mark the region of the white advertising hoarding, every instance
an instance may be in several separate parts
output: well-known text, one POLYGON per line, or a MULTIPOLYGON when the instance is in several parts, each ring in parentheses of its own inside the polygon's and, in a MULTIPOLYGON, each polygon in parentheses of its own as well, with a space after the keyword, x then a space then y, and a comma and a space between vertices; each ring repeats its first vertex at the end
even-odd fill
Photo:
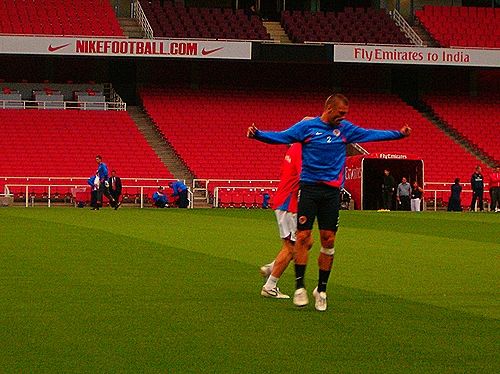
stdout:
POLYGON ((429 65, 460 66, 500 67, 500 49, 479 49, 445 48, 434 48, 403 46, 349 45, 334 45, 334 62, 366 63, 429 65))
POLYGON ((252 43, 243 41, 218 41, 184 40, 138 39, 67 37, 41 37, 19 36, 0 36, 0 54, 23 54, 46 55, 93 56, 122 57, 156 57, 189 58, 238 59, 251 59, 251 51, 252 43))

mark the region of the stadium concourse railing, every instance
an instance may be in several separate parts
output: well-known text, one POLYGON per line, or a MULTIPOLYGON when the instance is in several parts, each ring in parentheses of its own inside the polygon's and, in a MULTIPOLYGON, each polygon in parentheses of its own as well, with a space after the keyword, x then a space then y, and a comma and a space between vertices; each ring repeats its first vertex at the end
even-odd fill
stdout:
MULTIPOLYGON (((44 189, 42 200, 46 200, 47 206, 51 208, 52 200, 61 200, 54 198, 53 191, 65 190, 64 196, 69 198, 69 203, 73 205, 77 204, 77 193, 89 193, 89 187, 87 183, 87 178, 79 177, 0 177, 0 180, 4 186, 3 196, 14 197, 13 188, 22 188, 26 207, 34 206, 37 199, 37 189, 44 189), (74 183, 64 183, 64 181, 69 182, 76 182, 74 183)), ((135 195, 134 204, 139 204, 140 208, 144 208, 147 195, 145 192, 157 189, 159 185, 168 185, 168 183, 177 181, 179 179, 159 178, 121 178, 123 184, 122 189, 122 196, 128 194, 127 190, 136 192, 130 195, 135 195)), ((193 191, 188 187, 189 208, 193 208, 193 191)))
POLYGON ((251 179, 193 179, 192 190, 194 194, 199 193, 201 194, 201 198, 207 202, 205 203, 210 203, 211 199, 213 199, 213 195, 216 187, 224 187, 229 188, 233 187, 252 188, 256 188, 257 185, 260 188, 268 188, 277 187, 279 180, 251 179))
POLYGON ((0 100, 0 109, 57 109, 64 110, 68 109, 81 110, 106 110, 126 111, 126 103, 122 101, 104 102, 94 102, 72 101, 40 101, 18 100, 0 100))

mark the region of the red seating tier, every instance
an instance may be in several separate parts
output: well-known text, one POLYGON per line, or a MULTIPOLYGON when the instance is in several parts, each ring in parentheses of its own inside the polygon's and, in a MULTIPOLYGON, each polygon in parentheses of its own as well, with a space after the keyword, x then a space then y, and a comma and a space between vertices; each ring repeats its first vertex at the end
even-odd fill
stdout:
POLYGON ((0 33, 11 34, 66 35, 123 36, 118 20, 108 0, 42 0, 0 0, 0 33))
POLYGON ((187 8, 179 4, 168 1, 164 1, 163 8, 160 4, 158 0, 151 1, 141 0, 141 5, 156 37, 193 38, 241 39, 258 40, 264 40, 271 39, 260 18, 256 16, 247 17, 242 10, 238 10, 214 8, 187 8))
POLYGON ((90 177, 96 170, 95 156, 100 153, 109 169, 116 169, 120 177, 172 178, 172 176, 141 134, 127 112, 101 111, 41 110, 6 110, 0 110, 0 160, 0 176, 13 176, 90 177))
POLYGON ((500 48, 500 9, 471 7, 447 6, 433 6, 425 5, 422 10, 416 11, 416 17, 427 30, 435 40, 439 42, 443 47, 457 46, 468 47, 479 47, 500 48))
POLYGON ((284 11, 282 14, 282 25, 289 37, 292 41, 301 43, 305 41, 326 42, 365 43, 392 44, 412 44, 384 10, 369 8, 345 8, 343 12, 336 13, 332 12, 284 11))
POLYGON ((447 96, 438 96, 434 95, 425 97, 425 102, 433 108, 434 112, 462 135, 500 164, 500 97, 488 95, 473 97, 457 96, 453 97, 447 96))
MULTIPOLYGON (((303 118, 320 114, 326 93, 294 93, 273 91, 201 90, 203 91, 150 89, 140 92, 144 106, 160 130, 198 178, 267 179, 274 179, 278 177, 281 160, 285 151, 283 147, 264 144, 245 138, 246 129, 253 121, 260 129, 281 130, 303 118)), ((413 127, 413 136, 401 141, 362 144, 369 152, 399 152, 416 154, 424 159, 426 181, 452 182, 457 176, 466 181, 479 161, 397 96, 386 94, 349 95, 350 103, 349 119, 354 123, 367 128, 398 129, 406 122, 413 127)))

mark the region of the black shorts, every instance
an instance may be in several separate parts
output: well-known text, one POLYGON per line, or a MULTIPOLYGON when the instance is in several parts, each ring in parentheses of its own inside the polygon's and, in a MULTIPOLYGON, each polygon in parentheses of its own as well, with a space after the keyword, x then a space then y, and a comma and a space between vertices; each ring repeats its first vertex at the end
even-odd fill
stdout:
POLYGON ((298 230, 311 230, 313 226, 315 218, 318 217, 318 225, 320 230, 328 230, 336 232, 338 230, 339 220, 340 198, 340 189, 322 184, 309 184, 301 183, 298 207, 297 220, 297 226, 298 230))

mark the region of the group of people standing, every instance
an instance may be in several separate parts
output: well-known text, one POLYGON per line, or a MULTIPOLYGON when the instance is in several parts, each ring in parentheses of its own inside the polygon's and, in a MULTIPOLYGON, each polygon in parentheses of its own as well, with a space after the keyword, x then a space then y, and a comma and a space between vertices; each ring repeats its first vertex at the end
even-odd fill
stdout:
MULTIPOLYGON (((470 206, 470 211, 475 211, 476 206, 476 202, 480 211, 484 211, 484 175, 483 177, 481 166, 477 166, 474 172, 471 177, 470 181, 471 187, 473 193, 470 206)), ((500 211, 500 171, 499 167, 495 167, 489 175, 489 183, 490 205, 490 211, 496 212, 500 211)))
POLYGON ((396 192, 397 209, 405 211, 421 211, 421 203, 423 196, 423 189, 419 186, 417 181, 414 181, 412 185, 407 181, 406 177, 403 177, 401 181, 397 186, 394 178, 390 173, 390 169, 384 169, 384 174, 382 187, 383 209, 388 211, 392 209, 394 196, 394 192, 396 192))
MULTIPOLYGON (((415 211, 420 211, 421 203, 423 196, 423 189, 419 186, 417 180, 410 186, 405 176, 397 186, 394 178, 390 173, 390 169, 385 169, 382 187, 383 206, 384 210, 391 210, 393 200, 394 192, 396 192, 396 198, 398 206, 398 210, 415 211)), ((481 166, 477 166, 471 177, 470 182, 472 194, 469 210, 476 211, 476 204, 479 211, 484 211, 484 177, 482 173, 481 166)), ((500 170, 497 166, 489 175, 490 211, 500 212, 500 170)), ((461 194, 463 188, 460 184, 460 179, 456 178, 454 182, 451 186, 451 193, 448 205, 448 211, 462 211, 461 194)))
MULTIPOLYGON (((471 177, 470 182, 472 193, 472 197, 469 209, 471 212, 476 211, 476 205, 480 212, 484 212, 484 175, 483 177, 481 166, 477 166, 471 177)), ((495 167, 489 175, 490 212, 500 212, 500 167, 495 167)), ((448 206, 448 211, 462 211, 461 197, 462 187, 459 178, 456 178, 451 188, 451 194, 448 206)))
MULTIPOLYGON (((117 176, 115 170, 111 170, 111 176, 108 175, 108 167, 102 160, 101 156, 97 155, 95 160, 98 166, 97 171, 86 181, 91 187, 91 210, 99 210, 103 205, 102 199, 104 195, 109 201, 109 205, 116 210, 121 206, 120 197, 122 193, 122 185, 121 178, 117 176)), ((188 187, 180 180, 169 183, 169 187, 173 190, 171 196, 173 205, 183 209, 189 207, 188 191, 188 187)), ((152 195, 153 203, 156 207, 164 208, 169 206, 169 202, 168 197, 165 193, 164 189, 160 186, 156 192, 152 195)))

